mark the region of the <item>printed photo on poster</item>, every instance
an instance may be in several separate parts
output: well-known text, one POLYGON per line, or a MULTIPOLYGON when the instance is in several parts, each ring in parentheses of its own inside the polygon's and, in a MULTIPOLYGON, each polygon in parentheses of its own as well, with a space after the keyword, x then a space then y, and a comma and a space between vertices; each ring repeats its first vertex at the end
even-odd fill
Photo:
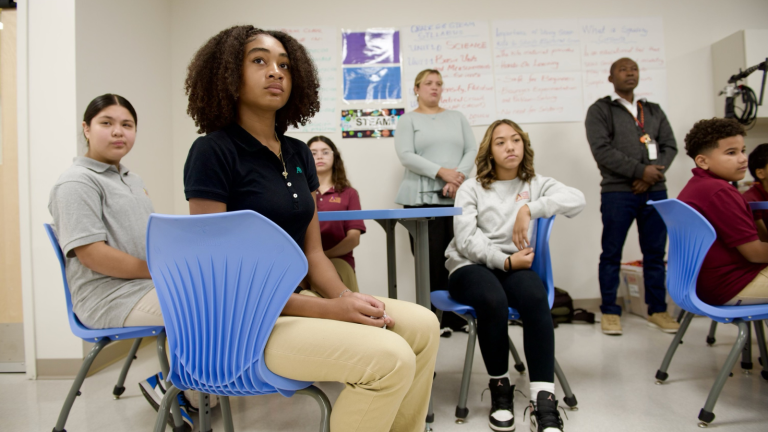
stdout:
POLYGON ((401 82, 401 70, 399 66, 381 67, 367 67, 347 67, 343 69, 343 100, 348 101, 383 102, 395 103, 402 97, 401 82))
POLYGON ((400 48, 399 31, 392 29, 369 29, 365 31, 356 31, 342 30, 342 64, 347 65, 397 64, 400 64, 400 48))
POLYGON ((398 119, 405 113, 403 108, 385 108, 381 109, 363 109, 341 110, 341 120, 342 138, 383 138, 394 137, 398 119))
POLYGON ((390 28, 373 28, 361 31, 347 30, 342 29, 342 54, 341 61, 343 69, 343 103, 354 103, 400 104, 402 97, 400 46, 400 31, 390 28))

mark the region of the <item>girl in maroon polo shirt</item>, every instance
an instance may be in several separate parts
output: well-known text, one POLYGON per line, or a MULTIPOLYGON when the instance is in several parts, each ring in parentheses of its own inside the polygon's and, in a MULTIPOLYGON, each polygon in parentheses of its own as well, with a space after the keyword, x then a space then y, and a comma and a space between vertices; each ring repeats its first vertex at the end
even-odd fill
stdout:
MULTIPOLYGON (((317 212, 332 211, 361 210, 358 192, 351 185, 347 178, 342 158, 335 144, 328 138, 324 136, 315 136, 309 140, 308 145, 313 155, 320 185, 316 194, 317 212)), ((360 237, 366 230, 363 220, 320 222, 322 246, 326 256, 331 260, 345 286, 355 292, 359 292, 355 271, 355 263, 352 250, 359 245, 360 237)))

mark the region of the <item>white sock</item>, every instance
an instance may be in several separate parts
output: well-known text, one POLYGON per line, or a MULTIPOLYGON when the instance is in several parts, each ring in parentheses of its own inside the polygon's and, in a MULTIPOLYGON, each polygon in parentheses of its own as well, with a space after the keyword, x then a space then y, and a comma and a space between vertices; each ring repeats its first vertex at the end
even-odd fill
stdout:
POLYGON ((555 384, 552 382, 531 382, 530 385, 530 393, 531 391, 530 400, 536 403, 538 394, 540 391, 544 391, 549 392, 554 394, 555 390, 555 384))
MULTIPOLYGON (((490 376, 490 379, 494 379, 499 380, 504 378, 508 378, 509 380, 509 372, 507 372, 499 376, 490 376)), ((510 382, 511 384, 511 380, 510 378, 510 382)))

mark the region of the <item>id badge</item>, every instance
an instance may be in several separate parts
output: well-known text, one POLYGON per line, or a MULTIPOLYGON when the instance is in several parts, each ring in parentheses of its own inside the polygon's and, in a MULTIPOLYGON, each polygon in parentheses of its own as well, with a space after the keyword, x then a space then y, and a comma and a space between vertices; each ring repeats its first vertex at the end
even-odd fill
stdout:
POLYGON ((648 154, 649 160, 653 161, 657 159, 658 155, 658 148, 657 144, 653 139, 649 139, 646 143, 647 148, 648 150, 648 154))

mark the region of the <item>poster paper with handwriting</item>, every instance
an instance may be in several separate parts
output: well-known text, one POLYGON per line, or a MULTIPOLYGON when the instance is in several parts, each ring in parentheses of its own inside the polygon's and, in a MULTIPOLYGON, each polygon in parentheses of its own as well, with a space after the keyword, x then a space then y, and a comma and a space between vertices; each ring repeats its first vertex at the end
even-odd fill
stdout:
POLYGON ((471 125, 487 125, 496 119, 492 56, 488 23, 477 21, 461 21, 409 26, 401 29, 404 84, 407 97, 406 109, 410 111, 419 106, 412 89, 416 75, 424 69, 435 69, 441 72, 443 79, 443 92, 440 104, 443 108, 457 110, 464 114, 471 125))
POLYGON ((493 48, 497 112, 499 117, 507 118, 520 123, 561 122, 583 121, 582 86, 579 29, 577 20, 554 19, 550 20, 518 20, 494 21, 492 25, 493 48))
POLYGON ((628 57, 637 62, 640 70, 640 80, 634 94, 638 98, 644 97, 665 107, 667 102, 666 67, 662 18, 635 18, 631 19, 612 18, 608 19, 579 19, 582 48, 582 65, 584 84, 584 104, 585 110, 598 99, 613 93, 613 86, 608 80, 611 63, 623 57, 628 57))
POLYGON ((298 40, 309 52, 317 68, 320 81, 320 110, 307 125, 296 128, 291 128, 292 131, 313 133, 318 132, 334 132, 338 129, 337 96, 337 73, 338 69, 337 50, 337 29, 333 27, 285 27, 276 29, 289 34, 298 40))

